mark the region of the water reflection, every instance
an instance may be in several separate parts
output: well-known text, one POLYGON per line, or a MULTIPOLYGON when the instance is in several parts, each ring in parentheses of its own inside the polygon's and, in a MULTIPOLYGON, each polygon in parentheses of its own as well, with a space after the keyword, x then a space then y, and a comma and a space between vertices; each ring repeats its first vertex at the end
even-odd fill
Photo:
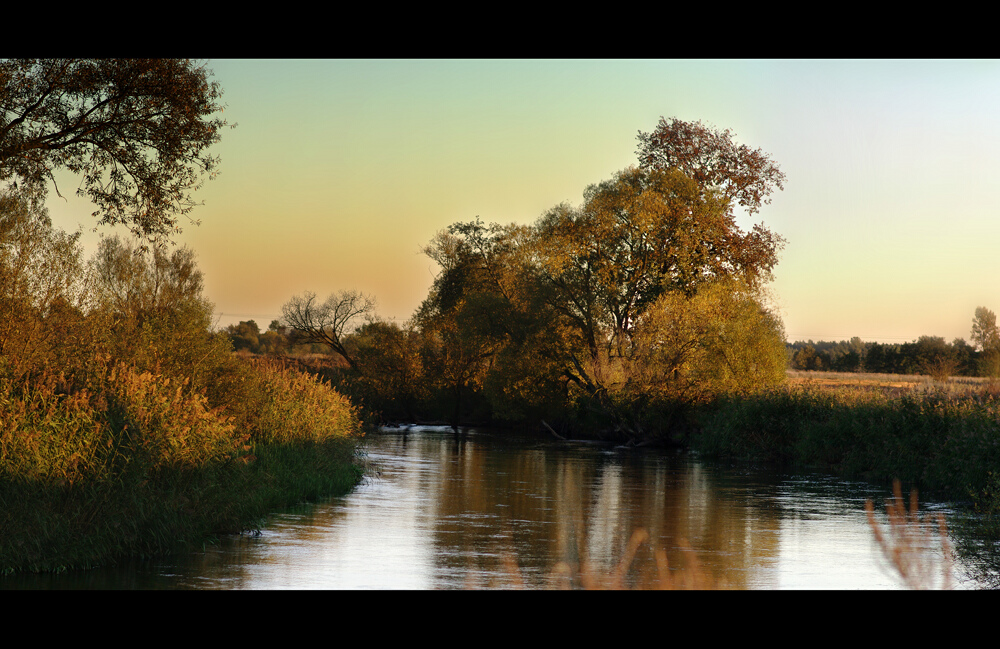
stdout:
MULTIPOLYGON (((368 455, 380 472, 345 497, 273 517, 261 534, 229 538, 189 557, 138 564, 124 569, 45 578, 32 587, 312 589, 552 588, 566 583, 554 569, 560 561, 577 567, 586 559, 599 574, 615 570, 634 531, 646 529, 652 540, 640 549, 627 574, 627 585, 647 583, 657 572, 653 549, 662 547, 672 570, 684 567, 689 559, 684 548, 693 548, 708 579, 739 589, 834 588, 896 588, 901 586, 876 548, 864 514, 864 500, 884 501, 884 490, 820 477, 799 479, 712 467, 677 452, 631 451, 595 444, 559 442, 476 431, 457 437, 447 429, 419 429, 375 436, 368 455)), ((29 581, 2 583, 3 587, 33 586, 29 581)))

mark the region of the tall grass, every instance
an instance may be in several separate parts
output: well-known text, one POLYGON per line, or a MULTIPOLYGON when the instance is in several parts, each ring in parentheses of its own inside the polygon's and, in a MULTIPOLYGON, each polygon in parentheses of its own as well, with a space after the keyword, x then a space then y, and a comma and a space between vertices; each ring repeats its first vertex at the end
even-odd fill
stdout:
POLYGON ((898 479, 950 497, 965 498, 986 488, 990 471, 1000 462, 1000 400, 989 390, 955 392, 945 390, 915 391, 896 396, 877 391, 859 389, 813 390, 786 387, 750 395, 720 398, 699 412, 700 431, 692 440, 695 447, 706 455, 803 465, 843 475, 884 482, 898 479))
POLYGON ((84 388, 66 393, 64 380, 49 371, 27 381, 0 380, 0 570, 54 570, 110 563, 124 557, 163 553, 197 545, 216 534, 239 531, 259 524, 262 517, 278 508, 351 488, 361 476, 354 455, 361 432, 356 414, 347 400, 329 387, 296 372, 264 364, 232 364, 225 374, 226 401, 213 407, 207 395, 191 389, 184 380, 140 370, 124 363, 97 363, 84 388))

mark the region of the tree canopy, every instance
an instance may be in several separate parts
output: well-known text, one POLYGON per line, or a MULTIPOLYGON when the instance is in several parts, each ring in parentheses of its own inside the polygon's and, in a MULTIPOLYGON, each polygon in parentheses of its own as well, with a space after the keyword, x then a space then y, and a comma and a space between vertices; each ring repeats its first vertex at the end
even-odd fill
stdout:
POLYGON ((976 307, 971 334, 972 341, 981 351, 988 351, 1000 349, 1000 330, 997 325, 996 316, 993 312, 985 307, 976 307))
POLYGON ((752 149, 746 145, 737 145, 730 130, 719 131, 703 125, 700 121, 687 122, 674 118, 667 120, 662 117, 655 130, 649 133, 640 132, 638 136, 640 144, 637 151, 641 169, 678 169, 704 188, 718 189, 729 202, 735 201, 753 214, 770 201, 769 196, 775 188, 782 189, 786 176, 762 149, 752 149))
POLYGON ((691 298, 707 282, 738 277, 753 287, 769 279, 783 240, 761 226, 746 234, 740 230, 726 210, 725 198, 716 192, 706 192, 680 170, 628 168, 612 179, 586 189, 584 203, 578 210, 565 205, 552 209, 536 224, 541 274, 561 294, 565 312, 582 325, 593 350, 599 331, 610 331, 613 344, 625 344, 638 317, 665 292, 679 292, 691 298))
POLYGON ((100 224, 125 224, 136 235, 151 241, 168 239, 177 228, 177 215, 187 215, 195 204, 190 194, 201 185, 203 175, 215 176, 219 160, 207 152, 220 138, 220 130, 227 123, 218 116, 222 91, 218 83, 210 81, 211 71, 190 60, 154 59, 0 59, 0 182, 29 195, 36 203, 43 201, 56 170, 64 169, 82 176, 77 193, 92 200, 100 224))

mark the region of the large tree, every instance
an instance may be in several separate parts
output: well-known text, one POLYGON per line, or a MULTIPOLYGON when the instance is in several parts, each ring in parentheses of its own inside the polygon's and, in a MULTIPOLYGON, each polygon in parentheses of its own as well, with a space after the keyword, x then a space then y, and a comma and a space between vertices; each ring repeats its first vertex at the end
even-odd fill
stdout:
POLYGON ((177 228, 177 215, 187 215, 195 204, 190 194, 200 186, 204 175, 214 176, 219 160, 207 152, 220 138, 220 129, 227 123, 219 117, 222 90, 205 66, 188 60, 156 59, 20 59, 0 61, 0 183, 30 194, 37 203, 43 201, 51 181, 55 187, 54 171, 64 169, 83 176, 77 193, 93 201, 100 224, 126 224, 133 233, 150 241, 165 241, 177 228))
POLYGON ((705 284, 726 279, 739 279, 755 289, 769 279, 783 241, 761 225, 743 233, 726 210, 726 198, 715 191, 706 191, 680 170, 629 169, 617 174, 614 179, 589 188, 579 210, 563 205, 548 212, 536 226, 541 274, 554 289, 558 308, 578 325, 594 355, 605 341, 614 355, 621 355, 629 342, 634 325, 649 306, 665 293, 674 292, 691 297, 705 284))
POLYGON ((634 439, 643 436, 645 404, 668 393, 681 400, 715 390, 737 389, 781 379, 785 357, 782 326, 763 304, 761 289, 769 279, 783 240, 760 224, 745 232, 735 222, 734 205, 740 203, 754 212, 783 177, 773 163, 754 166, 750 161, 768 158, 732 144, 729 132, 717 133, 696 125, 703 140, 715 143, 712 152, 691 144, 690 137, 649 139, 650 154, 642 166, 625 169, 610 180, 587 188, 582 206, 558 205, 529 227, 458 223, 439 235, 425 251, 443 268, 415 321, 423 333, 434 333, 442 348, 437 376, 446 376, 445 366, 455 368, 454 384, 484 391, 495 411, 514 417, 531 414, 551 419, 596 416, 596 426, 613 428, 634 439))

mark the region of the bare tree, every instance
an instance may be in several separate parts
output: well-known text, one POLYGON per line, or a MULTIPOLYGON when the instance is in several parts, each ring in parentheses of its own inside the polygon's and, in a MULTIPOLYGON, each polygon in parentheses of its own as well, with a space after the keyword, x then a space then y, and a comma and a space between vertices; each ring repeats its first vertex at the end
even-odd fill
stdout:
POLYGON ((357 369, 356 361, 349 355, 342 343, 343 337, 352 331, 359 319, 372 313, 376 305, 375 298, 354 290, 345 290, 330 295, 324 303, 318 305, 315 293, 306 292, 301 296, 296 296, 283 306, 284 323, 295 332, 296 342, 320 343, 328 346, 343 357, 353 369, 357 369))

